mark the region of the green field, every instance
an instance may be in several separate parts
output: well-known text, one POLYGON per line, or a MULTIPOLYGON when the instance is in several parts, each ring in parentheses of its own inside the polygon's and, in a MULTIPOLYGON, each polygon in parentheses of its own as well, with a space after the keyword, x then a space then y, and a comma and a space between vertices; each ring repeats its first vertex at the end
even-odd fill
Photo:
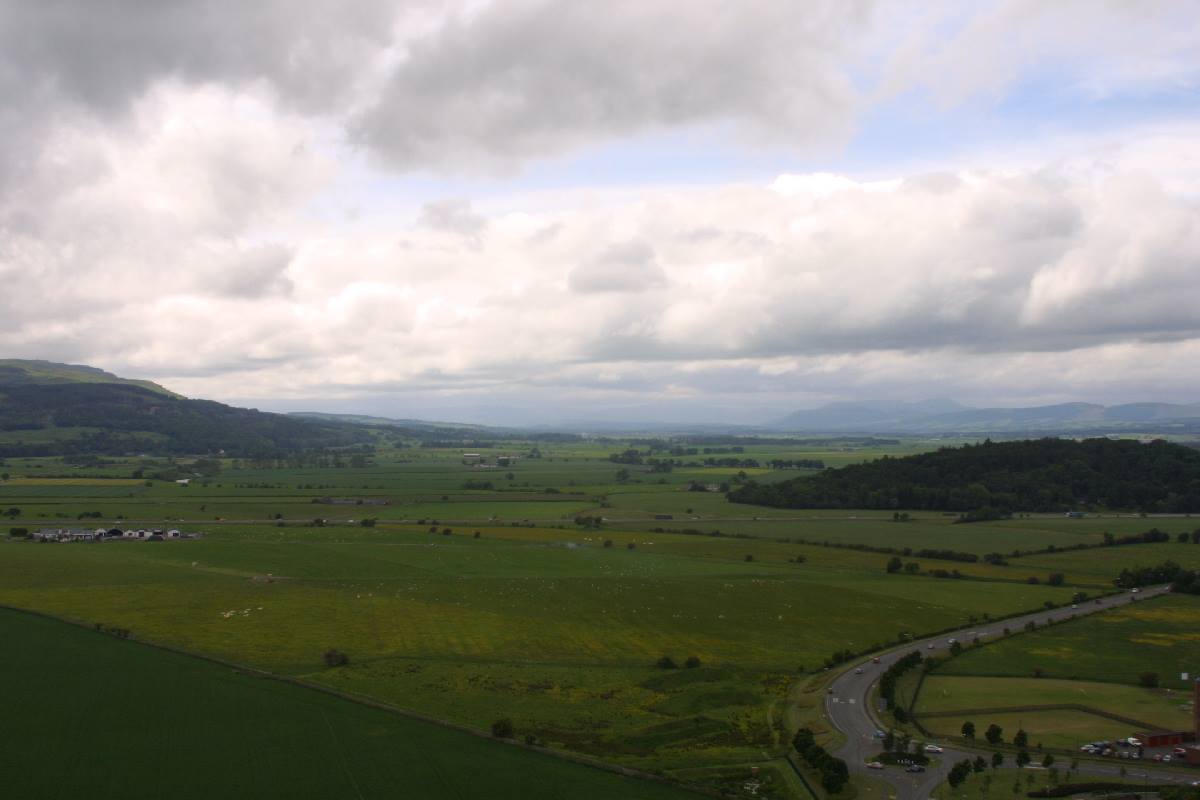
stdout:
POLYGON ((0 634, 6 646, 0 673, 0 701, 9 724, 10 745, 0 750, 0 768, 8 797, 160 798, 264 797, 313 798, 499 798, 681 798, 695 795, 669 786, 628 778, 315 692, 56 622, 9 611, 0 611, 0 634))
MULTIPOLYGON (((1196 521, 1186 518, 1024 516, 997 523, 956 525, 954 516, 925 512, 898 523, 886 512, 767 509, 728 503, 721 492, 688 490, 743 480, 782 481, 803 471, 703 465, 703 452, 667 473, 609 460, 635 443, 609 441, 509 442, 483 453, 518 457, 515 463, 489 470, 462 463, 462 449, 382 445, 365 455, 323 455, 321 464, 222 460, 218 474, 196 475, 190 462, 122 455, 74 465, 61 459, 14 458, 0 465, 0 510, 14 526, 171 526, 206 534, 191 541, 43 544, 7 537, 0 544, 0 602, 76 620, 128 628, 137 639, 168 644, 376 699, 447 721, 484 729, 501 716, 512 718, 519 737, 677 778, 734 781, 753 764, 775 776, 778 787, 795 783, 781 756, 799 719, 818 725, 819 697, 802 691, 836 651, 864 651, 898 639, 1070 601, 1075 591, 1101 592, 1129 561, 1200 563, 1200 546, 1145 545, 1012 557, 1011 552, 1098 543, 1104 534, 1192 530, 1196 521), (919 574, 886 574, 890 554, 861 547, 1006 554, 1008 566, 905 555, 919 574), (332 647, 349 655, 347 666, 326 668, 321 655, 332 647), (699 668, 659 669, 654 664, 666 655, 680 665, 694 655, 699 668), (1051 572, 1065 572, 1064 586, 1045 585, 1051 572)), ((745 446, 736 458, 818 458, 831 465, 925 450, 941 442, 906 441, 893 446, 816 446, 798 443, 745 446)), ((946 668, 971 664, 972 652, 946 668)))
POLYGON ((1137 685, 1141 673, 1154 672, 1163 688, 1186 689, 1191 684, 1181 679, 1181 673, 1187 672, 1194 676, 1200 660, 1200 597, 1169 595, 1164 597, 1143 601, 1030 633, 1025 633, 966 652, 939 668, 939 674, 1029 677, 1038 669, 1047 677, 1137 685))
POLYGON ((998 724, 1005 730, 1006 741, 1019 729, 1025 729, 1033 743, 1040 743, 1048 747, 1075 748, 1087 742, 1103 739, 1112 740, 1129 736, 1142 729, 1184 730, 1191 725, 1190 693, 1184 691, 1165 689, 1152 689, 1108 683, 1034 678, 994 678, 937 675, 927 678, 920 692, 917 712, 924 726, 932 732, 947 737, 958 737, 965 720, 975 722, 979 737, 989 724, 998 724), (1021 706, 1062 705, 1077 705, 1147 723, 1139 726, 1080 710, 1015 710, 1021 706), (972 709, 1015 709, 1009 713, 975 713, 972 709))
MULTIPOLYGON (((501 716, 513 717, 519 731, 560 745, 639 765, 668 768, 757 757, 786 738, 780 724, 784 694, 798 668, 815 669, 835 649, 864 649, 897 636, 900 630, 935 630, 967 623, 972 615, 1006 613, 1067 599, 1070 589, 986 581, 952 581, 885 574, 875 554, 862 564, 789 563, 772 540, 715 541, 729 552, 714 554, 711 538, 603 534, 638 545, 604 548, 599 536, 573 531, 483 527, 480 538, 405 530, 346 528, 221 528, 201 540, 62 545, 8 542, 0 546, 0 601, 77 619, 120 625, 149 640, 166 642, 286 674, 302 676, 448 719, 482 727, 501 716), (679 662, 696 655, 708 669, 663 672, 653 665, 664 654, 679 662), (332 646, 350 654, 351 666, 330 671, 320 667, 320 654, 332 646)), ((862 560, 865 554, 832 552, 862 560)))
POLYGON ((1015 770, 1009 769, 995 770, 987 769, 980 773, 973 773, 955 789, 944 782, 930 794, 936 800, 1022 800, 1028 792, 1057 784, 1078 783, 1101 780, 1107 783, 1120 783, 1129 784, 1130 790, 1136 792, 1155 785, 1152 781, 1146 781, 1133 776, 1139 771, 1130 767, 1130 777, 1122 778, 1116 775, 1099 777, 1071 771, 1068 764, 1057 763, 1050 770, 1034 769, 1015 770))

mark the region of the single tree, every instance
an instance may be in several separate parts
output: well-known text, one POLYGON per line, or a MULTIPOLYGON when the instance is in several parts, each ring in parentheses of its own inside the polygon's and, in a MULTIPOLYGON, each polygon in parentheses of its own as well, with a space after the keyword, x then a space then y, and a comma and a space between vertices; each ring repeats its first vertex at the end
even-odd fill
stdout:
POLYGON ((1031 757, 1027 751, 1022 749, 1023 750, 1019 750, 1015 758, 1015 762, 1019 768, 1023 768, 1030 763, 1031 757))
POLYGON ((1023 729, 1019 729, 1014 736, 1012 742, 1017 748, 1023 749, 1028 746, 1028 735, 1023 729))
POLYGON ((901 570, 903 566, 903 563, 899 557, 893 556, 887 563, 886 568, 886 572, 890 574, 895 573, 901 570))
POLYGON ((999 744, 1002 740, 1002 728, 994 723, 991 723, 985 731, 985 738, 987 742, 994 745, 999 744))
POLYGON ((512 721, 508 718, 501 718, 492 723, 491 730, 493 737, 500 738, 512 738, 516 732, 512 721))
POLYGON ((1003 764, 1004 760, 1004 755, 999 752, 994 752, 991 758, 991 765, 993 769, 999 768, 1003 764))
POLYGON ((974 723, 970 721, 963 722, 961 729, 961 735, 965 738, 974 740, 976 731, 974 723))

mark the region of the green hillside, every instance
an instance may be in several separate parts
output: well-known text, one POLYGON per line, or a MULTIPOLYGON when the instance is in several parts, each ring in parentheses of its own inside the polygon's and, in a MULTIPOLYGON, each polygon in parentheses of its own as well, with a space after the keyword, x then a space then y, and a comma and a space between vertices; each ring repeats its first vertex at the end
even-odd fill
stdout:
POLYGON ((1043 438, 1036 440, 980 443, 899 458, 885 458, 771 484, 750 483, 728 494, 732 502, 791 508, 847 508, 970 511, 979 509, 1049 512, 1086 508, 1181 513, 1200 512, 1200 450, 1162 441, 1144 443, 1133 440, 1043 438))
POLYGON ((84 365, 72 365, 40 360, 0 359, 0 385, 54 385, 70 383, 114 384, 140 387, 162 395, 179 398, 180 396, 151 381, 122 378, 100 369, 84 365))
POLYGON ((37 361, 0 361, 0 457, 70 455, 105 453, 224 454, 230 456, 265 457, 305 450, 370 443, 375 439, 367 428, 340 422, 309 420, 233 407, 216 402, 186 399, 150 382, 125 380, 94 368, 37 361))
POLYGON ((0 675, 0 702, 10 723, 11 745, 0 750, 6 797, 173 798, 253 797, 260 798, 501 798, 682 798, 694 795, 674 787, 624 777, 357 704, 331 696, 46 619, 0 609, 0 636, 6 644, 0 675))

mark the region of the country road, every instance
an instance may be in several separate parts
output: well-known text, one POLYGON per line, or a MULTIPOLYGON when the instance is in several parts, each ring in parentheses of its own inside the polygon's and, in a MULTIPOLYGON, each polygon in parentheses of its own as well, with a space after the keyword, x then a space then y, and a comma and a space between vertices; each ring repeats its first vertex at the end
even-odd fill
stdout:
MULTIPOLYGON (((826 695, 825 712, 832 725, 846 737, 846 743, 834 754, 846 761, 851 773, 882 780, 891 786, 898 800, 924 800, 938 784, 945 780, 955 762, 978 755, 978 751, 967 751, 939 741, 946 748, 926 772, 910 774, 895 766, 875 771, 865 765, 881 751, 881 743, 875 736, 876 730, 886 730, 889 725, 879 720, 876 710, 870 706, 869 693, 884 671, 906 654, 918 649, 924 654, 945 653, 952 637, 968 643, 977 635, 984 641, 999 636, 1005 627, 1018 631, 1030 620, 1042 624, 1093 613, 1129 603, 1135 598, 1146 599, 1169 592, 1167 585, 1142 589, 1137 595, 1126 593, 1079 604, 1078 608, 1056 608, 998 621, 994 621, 920 640, 877 654, 880 664, 872 663, 872 656, 852 664, 830 684, 831 691, 826 695), (863 669, 862 675, 854 672, 859 666, 863 669)), ((1144 773, 1157 779, 1178 782, 1189 782, 1200 775, 1190 776, 1151 767, 1143 762, 1124 762, 1112 764, 1081 758, 1078 772, 1096 775, 1118 775, 1123 764, 1131 775, 1141 777, 1144 773)))

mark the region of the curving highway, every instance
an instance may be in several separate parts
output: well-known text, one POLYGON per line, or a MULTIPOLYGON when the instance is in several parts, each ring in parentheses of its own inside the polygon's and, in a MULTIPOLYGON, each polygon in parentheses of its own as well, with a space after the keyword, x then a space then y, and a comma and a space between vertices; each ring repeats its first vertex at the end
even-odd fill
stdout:
MULTIPOLYGON (((825 699, 825 714, 835 728, 845 735, 846 743, 834 753, 846 761, 851 773, 882 780, 891 786, 897 800, 918 800, 928 797, 932 789, 945 780, 953 764, 965 758, 973 759, 979 752, 947 746, 925 773, 905 773, 901 767, 890 766, 882 770, 869 769, 865 764, 881 752, 881 744, 874 733, 889 726, 879 720, 869 698, 870 691, 884 671, 906 654, 918 648, 925 656, 946 652, 953 637, 967 645, 977 636, 986 641, 1000 636, 1003 629, 1020 630, 1031 620, 1041 625, 1101 611, 1131 602, 1134 598, 1145 599, 1169 592, 1169 586, 1145 587, 1136 595, 1127 593, 1080 603, 1077 608, 1058 608, 980 624, 974 627, 915 641, 875 655, 880 663, 873 663, 871 655, 853 665, 831 683, 825 699)), ((1156 770, 1143 762, 1122 762, 1114 764, 1081 760, 1078 772, 1099 775, 1118 775, 1123 764, 1132 776, 1145 773, 1163 780, 1187 783, 1191 778, 1175 773, 1156 770)))

